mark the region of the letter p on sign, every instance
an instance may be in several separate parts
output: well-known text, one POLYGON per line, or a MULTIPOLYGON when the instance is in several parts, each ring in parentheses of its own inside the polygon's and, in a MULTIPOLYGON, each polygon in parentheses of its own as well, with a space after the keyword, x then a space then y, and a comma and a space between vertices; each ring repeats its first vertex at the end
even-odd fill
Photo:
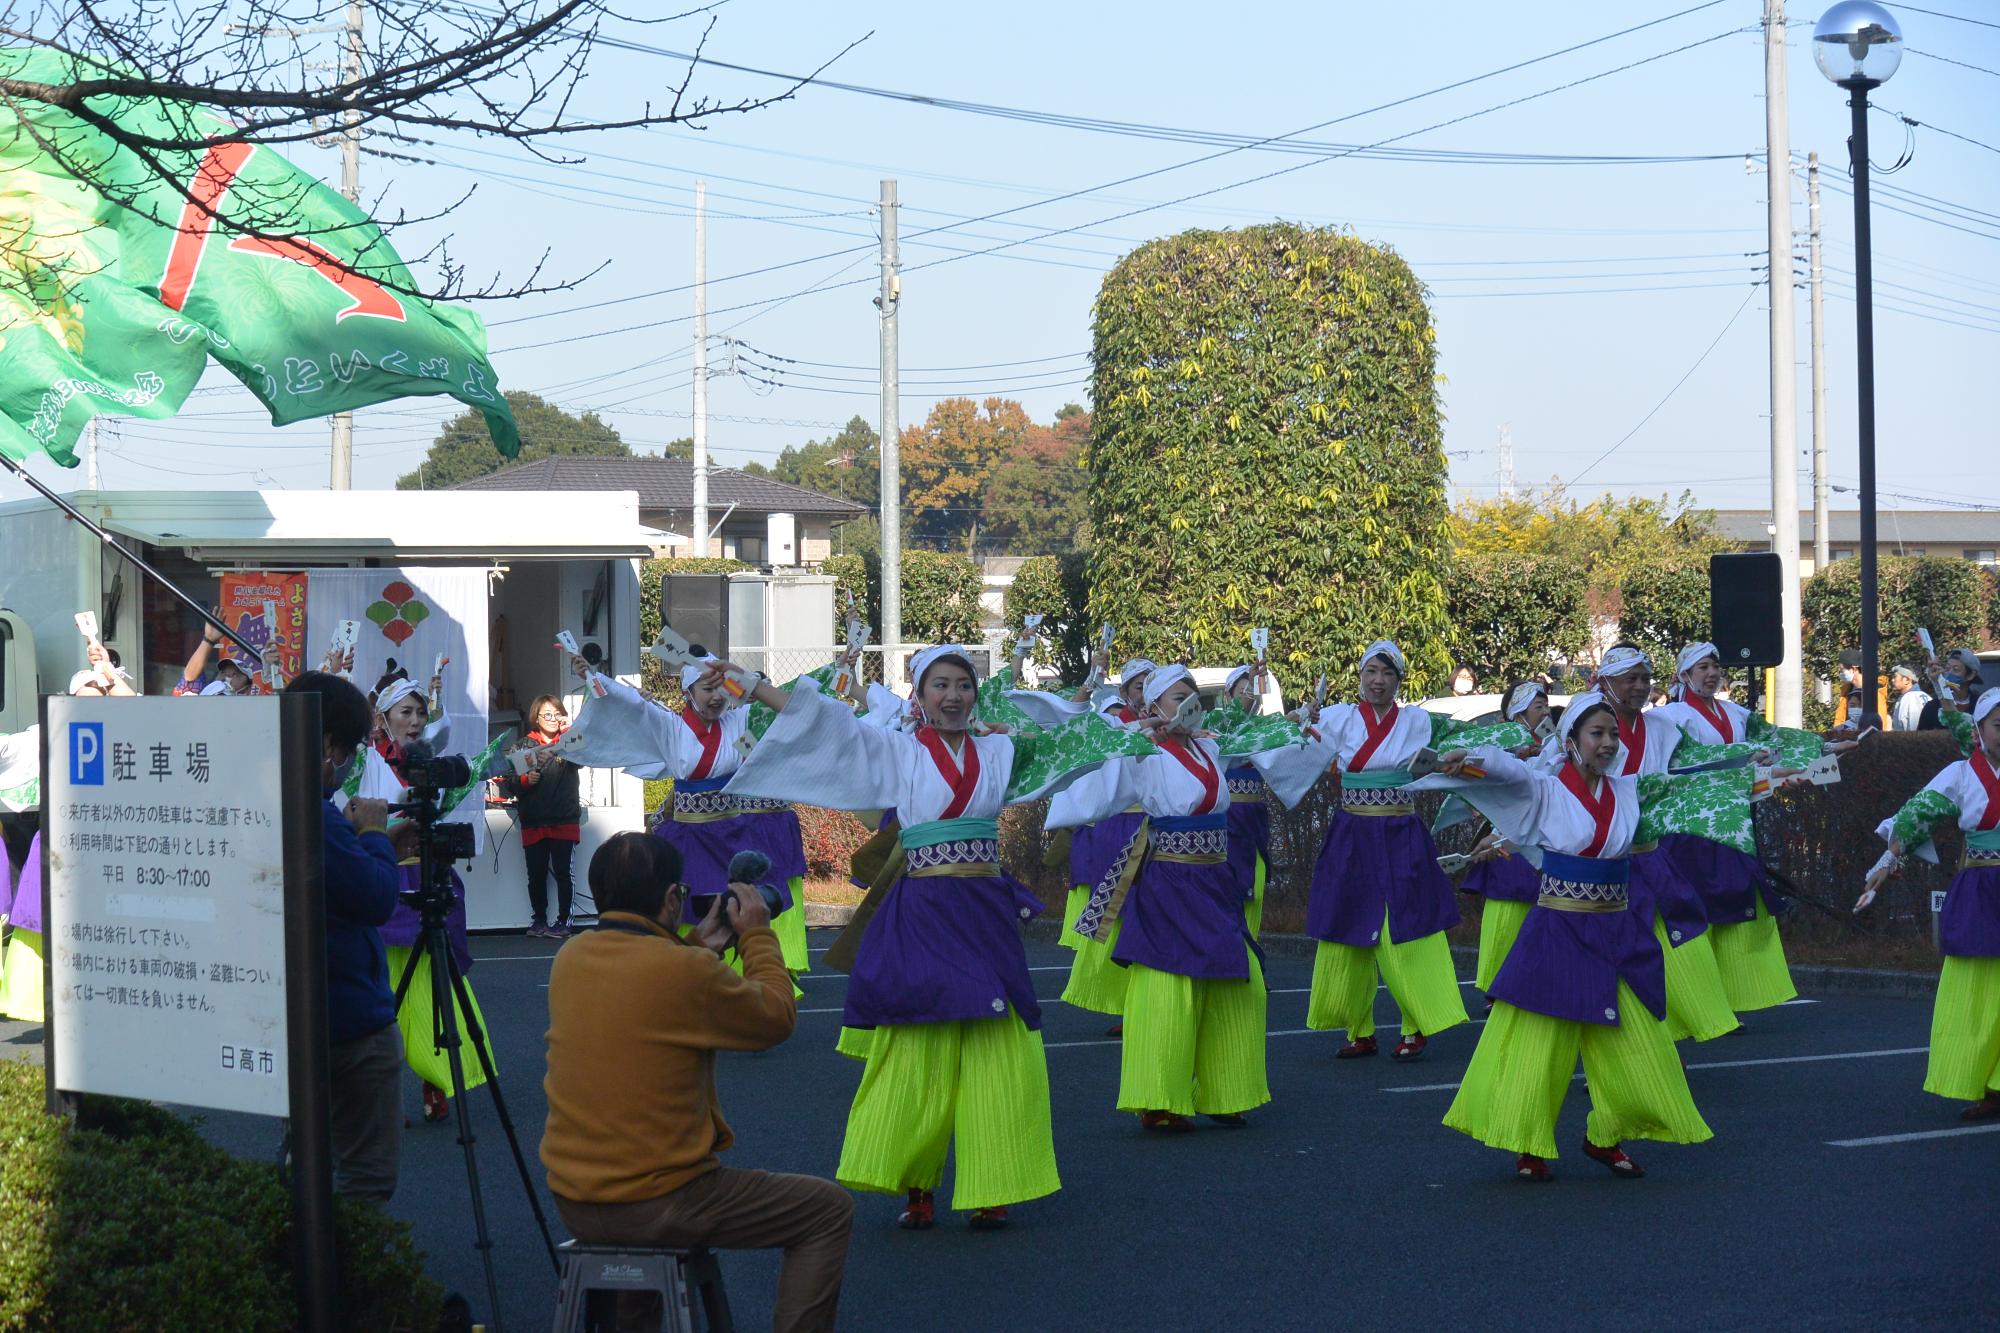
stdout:
POLYGON ((72 785, 104 785, 103 723, 71 723, 70 728, 70 764, 72 785))

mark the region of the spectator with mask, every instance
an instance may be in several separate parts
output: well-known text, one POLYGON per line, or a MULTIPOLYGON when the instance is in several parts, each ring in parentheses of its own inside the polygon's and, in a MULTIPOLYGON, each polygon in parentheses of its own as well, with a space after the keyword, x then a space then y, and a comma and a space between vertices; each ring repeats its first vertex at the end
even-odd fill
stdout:
POLYGON ((716 1090, 716 1052, 766 1050, 789 1038, 797 1021, 792 982, 763 900, 749 884, 732 883, 695 926, 690 940, 678 936, 685 896, 679 853, 662 839, 631 831, 610 838, 592 857, 587 880, 601 914, 598 927, 571 940, 557 954, 550 974, 546 1129, 540 1152, 558 1212, 573 1234, 584 1243, 646 1246, 783 1249, 773 1321, 776 1330, 833 1329, 853 1212, 850 1195, 830 1180, 723 1166, 716 1155, 734 1144, 716 1090), (738 976, 718 956, 733 943, 744 965, 738 976))
MULTIPOLYGON (((407 821, 392 834, 387 829, 388 807, 382 799, 350 799, 344 813, 328 800, 322 810, 331 1096, 331 1134, 336 1192, 387 1203, 396 1188, 402 1130, 400 1073, 405 1059, 379 930, 398 905, 398 858, 415 853, 417 827, 407 821)), ((319 695, 323 738, 321 777, 323 795, 338 793, 371 727, 372 711, 366 697, 352 683, 322 672, 304 672, 285 691, 319 695)))
POLYGON ((1981 675, 1981 663, 1976 653, 1966 649, 1953 649, 1929 663, 1928 669, 1940 688, 1940 695, 1923 706, 1918 723, 1918 730, 1944 730, 1939 708, 1948 695, 1958 711, 1971 714, 1981 695, 1990 688, 1981 675))
POLYGON ((1908 665, 1897 665, 1891 675, 1891 682, 1897 696, 1892 712, 1893 729, 1899 732, 1918 730, 1924 707, 1932 702, 1932 696, 1922 688, 1916 670, 1908 665))
POLYGON ((1840 679, 1838 690, 1837 725, 1852 721, 1858 724, 1863 715, 1870 711, 1862 683, 1861 654, 1857 648, 1842 651, 1840 658, 1840 679))

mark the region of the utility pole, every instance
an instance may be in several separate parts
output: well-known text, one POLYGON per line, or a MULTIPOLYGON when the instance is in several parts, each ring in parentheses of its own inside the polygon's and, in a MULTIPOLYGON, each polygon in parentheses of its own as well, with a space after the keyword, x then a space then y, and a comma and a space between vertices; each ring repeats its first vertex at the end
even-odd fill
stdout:
POLYGON ((894 691, 902 685, 901 638, 900 538, 899 381, 898 317, 900 288, 897 236, 897 182, 890 179, 881 181, 880 212, 881 242, 881 289, 875 302, 880 312, 880 482, 881 610, 885 684, 894 691))
POLYGON ((1773 544, 1781 558, 1780 607, 1784 662, 1775 675, 1774 701, 1779 726, 1796 728, 1802 724, 1802 641, 1799 560, 1795 345, 1787 87, 1786 82, 1786 32, 1783 0, 1765 0, 1764 15, 1767 150, 1769 293, 1770 448, 1773 544))
MULTIPOLYGON (((329 489, 340 491, 351 489, 353 446, 353 412, 335 413, 331 420, 329 489)), ((342 193, 350 202, 359 202, 360 112, 351 108, 342 112, 341 149, 342 153, 342 193)), ((361 77, 363 49, 363 0, 349 0, 346 13, 345 34, 346 44, 341 67, 342 83, 351 85, 361 77)))
MULTIPOLYGON (((1818 153, 1808 154, 1809 260, 1811 347, 1811 401, 1815 571, 1826 569, 1830 562, 1825 414, 1824 329, 1818 153)), ((1816 683, 1815 695, 1820 704, 1831 703, 1831 683, 1823 679, 1816 683)))
POLYGON ((708 492, 707 405, 705 218, 705 180, 695 184, 694 226, 695 249, 694 268, 694 314, 692 438, 694 554, 699 558, 709 556, 708 492))
POLYGON ((94 491, 100 489, 101 483, 99 468, 99 418, 94 414, 88 421, 86 427, 86 456, 87 488, 94 491))
POLYGON ((1498 497, 1502 500, 1512 499, 1515 489, 1515 469, 1513 444, 1510 424, 1503 424, 1499 426, 1499 439, 1497 453, 1497 485, 1498 497))

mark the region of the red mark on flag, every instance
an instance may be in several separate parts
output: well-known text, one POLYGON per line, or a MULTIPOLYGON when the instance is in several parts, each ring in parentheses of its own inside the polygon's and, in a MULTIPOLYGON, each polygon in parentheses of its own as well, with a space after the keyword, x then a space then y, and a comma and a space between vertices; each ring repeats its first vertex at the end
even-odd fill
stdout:
MULTIPOLYGON (((182 310, 189 296, 213 230, 220 203, 257 147, 236 142, 211 145, 188 187, 190 199, 184 206, 160 287, 160 300, 172 309, 182 310)), ((336 314, 336 323, 356 314, 403 321, 406 313, 397 298, 377 282, 349 270, 325 248, 299 237, 240 236, 228 243, 231 250, 295 262, 313 269, 349 297, 352 302, 336 314)))

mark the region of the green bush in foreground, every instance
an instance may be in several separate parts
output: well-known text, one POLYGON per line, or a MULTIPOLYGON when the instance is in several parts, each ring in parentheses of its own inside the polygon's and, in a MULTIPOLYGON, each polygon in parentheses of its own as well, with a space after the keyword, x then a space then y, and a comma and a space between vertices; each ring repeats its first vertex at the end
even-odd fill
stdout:
MULTIPOLYGON (((277 1330, 295 1327, 290 1196, 275 1165, 238 1160, 205 1141, 185 1119, 146 1103, 88 1098, 74 1123, 45 1114, 42 1070, 19 1061, 0 1061, 0 1330, 277 1330)), ((407 1227, 371 1205, 338 1200, 336 1219, 345 1327, 372 1330, 429 1330, 436 1326, 443 1293, 424 1273, 407 1227)))

